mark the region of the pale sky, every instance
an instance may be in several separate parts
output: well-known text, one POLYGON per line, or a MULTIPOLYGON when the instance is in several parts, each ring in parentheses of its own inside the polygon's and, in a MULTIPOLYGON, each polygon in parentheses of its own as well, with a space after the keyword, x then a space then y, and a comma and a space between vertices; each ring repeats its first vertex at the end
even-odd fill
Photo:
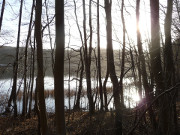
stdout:
MULTIPOLYGON (((2 28, 2 31, 0 35, 0 45, 7 43, 8 46, 16 46, 17 31, 18 27, 19 11, 19 0, 7 0, 6 4, 2 28)), ((67 5, 65 7, 66 41, 66 47, 69 42, 71 46, 76 45, 81 46, 80 38, 75 21, 74 10, 74 5, 73 0, 69 0, 67 5), (69 38, 69 29, 71 36, 69 38), (69 41, 70 38, 70 43, 69 41)), ((127 44, 136 44, 136 25, 135 0, 125 0, 125 7, 126 7, 124 12, 126 27, 129 36, 130 42, 127 39, 127 44)), ((122 28, 120 8, 122 8, 118 6, 118 1, 119 1, 121 7, 121 0, 114 0, 113 1, 112 9, 113 37, 113 45, 114 49, 118 49, 123 46, 121 45, 122 41, 122 28)), ((141 0, 140 17, 140 29, 142 36, 143 45, 146 45, 145 41, 150 38, 150 13, 149 4, 148 0, 141 0)), ((26 38, 31 9, 31 0, 25 0, 23 8, 23 14, 21 32, 21 46, 24 46, 26 38)), ((106 26, 105 13, 104 9, 100 6, 100 25, 101 43, 101 47, 106 49, 106 26)), ((92 3, 92 11, 93 33, 94 31, 93 38, 93 45, 95 48, 96 44, 96 4, 92 3)), ((82 10, 82 0, 77 0, 77 12, 79 24, 83 33, 82 25, 83 27, 82 20, 83 20, 82 15, 83 15, 82 10)), ((54 11, 54 1, 48 0, 50 1, 48 13, 49 13, 49 18, 53 17, 54 11)), ((45 49, 50 48, 49 41, 47 34, 47 28, 45 32, 45 36, 43 38, 44 43, 43 45, 45 49)), ((43 26, 45 26, 46 16, 42 16, 42 22, 43 26)), ((51 26, 51 32, 53 36, 55 29, 53 23, 51 26)), ((87 14, 87 34, 89 34, 89 28, 88 19, 89 19, 87 14)), ((160 0, 160 4, 161 3, 166 6, 165 0, 160 0)), ((163 15, 160 19, 162 25, 164 20, 164 16, 163 15)), ((86 1, 87 13, 88 15, 88 7, 89 1, 86 1)), ((104 0, 100 0, 101 5, 104 6, 104 0)), ((43 8, 43 13, 45 13, 45 8, 43 8)), ((53 45, 54 43, 54 35, 53 37, 53 45)), ((163 25, 161 27, 163 30, 163 25)), ((2 0, 1 3, 2 6, 2 0)))

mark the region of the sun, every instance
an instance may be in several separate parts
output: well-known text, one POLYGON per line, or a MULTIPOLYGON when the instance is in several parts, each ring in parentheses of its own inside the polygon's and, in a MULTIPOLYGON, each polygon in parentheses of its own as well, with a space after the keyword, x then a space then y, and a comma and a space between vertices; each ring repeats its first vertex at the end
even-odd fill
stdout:
POLYGON ((138 94, 133 94, 132 97, 133 101, 138 102, 140 101, 140 98, 138 94))

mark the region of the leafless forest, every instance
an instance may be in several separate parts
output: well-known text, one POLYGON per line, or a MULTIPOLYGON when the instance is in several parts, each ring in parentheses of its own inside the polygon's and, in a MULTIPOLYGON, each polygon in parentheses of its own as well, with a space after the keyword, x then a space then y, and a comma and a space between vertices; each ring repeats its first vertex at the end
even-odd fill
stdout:
POLYGON ((174 0, 90 0, 9 0, 1 0, 0 3, 0 135, 27 135, 31 134, 48 135, 78 135, 90 134, 107 135, 180 135, 180 94, 179 94, 180 86, 180 0, 174 0))

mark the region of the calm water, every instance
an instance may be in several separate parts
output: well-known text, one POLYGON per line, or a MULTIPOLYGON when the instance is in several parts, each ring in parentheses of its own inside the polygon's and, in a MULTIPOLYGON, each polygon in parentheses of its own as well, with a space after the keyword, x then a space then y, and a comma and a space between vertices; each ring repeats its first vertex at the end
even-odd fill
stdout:
MULTIPOLYGON (((139 101, 139 97, 136 88, 132 85, 131 84, 133 80, 131 79, 124 79, 124 84, 125 88, 124 92, 125 104, 127 107, 135 107, 138 101, 139 101)), ((4 102, 8 100, 8 96, 10 93, 12 85, 12 80, 10 79, 3 79, 5 80, 0 80, 0 102, 4 102), (4 95, 6 96, 3 96, 4 95)), ((44 80, 45 90, 53 90, 54 88, 54 79, 51 77, 45 77, 44 80)), ((48 98, 46 98, 46 107, 48 112, 54 112, 55 108, 54 107, 54 98, 50 97, 48 98)), ((73 77, 70 77, 70 88, 71 91, 75 91, 77 86, 78 86, 78 81, 75 80, 77 79, 72 79, 75 77, 71 76, 73 77)), ((86 95, 82 97, 81 98, 81 107, 84 108, 88 109, 88 100, 86 95)), ((68 82, 69 77, 65 77, 64 86, 65 90, 68 90, 68 86, 69 80, 68 82)), ((18 79, 18 81, 17 90, 20 86, 20 90, 23 90, 23 84, 21 79, 18 79)), ((75 96, 72 96, 70 99, 70 106, 71 110, 73 108, 75 96)), ((21 112, 22 104, 22 100, 20 100, 17 102, 18 108, 18 112, 21 112)), ((65 96, 65 105, 68 110, 69 107, 69 98, 65 96)), ((97 84, 97 81, 92 79, 92 88, 95 88, 97 84)), ((86 89, 86 81, 87 80, 83 79, 83 88, 86 89)), ((108 107, 109 108, 113 108, 113 101, 112 99, 108 107)), ((108 80, 107 85, 107 87, 111 87, 112 85, 110 81, 111 80, 108 80)), ((96 106, 98 106, 100 101, 98 97, 96 106)), ((3 106, 0 105, 0 111, 4 110, 3 106)), ((108 96, 108 101, 112 95, 111 92, 108 96)), ((34 100, 33 102, 32 106, 34 104, 34 100)), ((104 81, 103 78, 102 80, 104 81)))

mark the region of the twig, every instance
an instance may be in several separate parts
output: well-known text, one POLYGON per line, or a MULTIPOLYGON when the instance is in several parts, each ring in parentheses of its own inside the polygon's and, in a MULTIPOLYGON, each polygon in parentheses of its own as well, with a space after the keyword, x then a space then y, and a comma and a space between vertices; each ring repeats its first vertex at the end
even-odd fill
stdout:
POLYGON ((177 83, 175 86, 166 90, 157 96, 149 105, 144 111, 135 125, 130 131, 127 135, 133 134, 132 133, 136 128, 144 115, 146 112, 152 105, 155 101, 165 94, 170 92, 180 85, 180 83, 177 83))

